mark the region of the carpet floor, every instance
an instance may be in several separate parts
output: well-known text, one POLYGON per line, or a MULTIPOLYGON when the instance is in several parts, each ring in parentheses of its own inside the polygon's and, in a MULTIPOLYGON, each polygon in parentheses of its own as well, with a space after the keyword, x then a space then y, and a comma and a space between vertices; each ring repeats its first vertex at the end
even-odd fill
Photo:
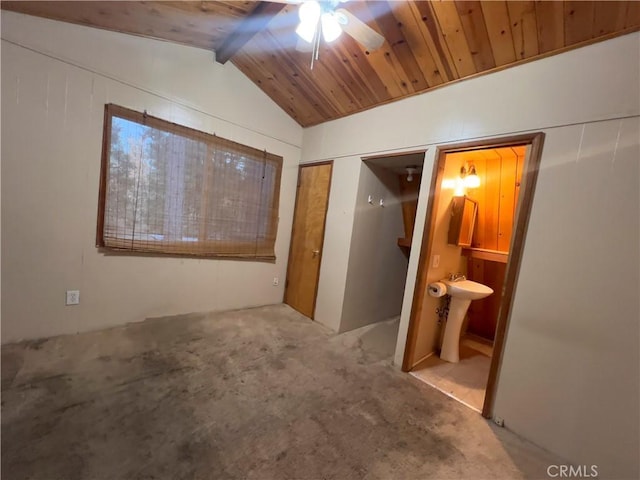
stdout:
POLYGON ((159 318, 111 329, 2 346, 2 477, 8 479, 94 479, 99 480, 136 479, 485 479, 546 478, 546 467, 559 459, 483 419, 480 415, 390 365, 398 322, 383 322, 338 336, 282 304, 238 311, 159 318))

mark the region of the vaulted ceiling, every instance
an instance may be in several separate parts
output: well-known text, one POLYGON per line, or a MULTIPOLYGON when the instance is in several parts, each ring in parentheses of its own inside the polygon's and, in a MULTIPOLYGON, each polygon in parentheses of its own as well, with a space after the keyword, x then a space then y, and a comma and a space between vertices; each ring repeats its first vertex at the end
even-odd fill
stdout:
POLYGON ((330 44, 321 44, 318 59, 310 69, 311 53, 296 50, 298 14, 298 0, 274 2, 226 1, 100 1, 94 2, 72 1, 1 1, 3 9, 100 28, 160 39, 216 51, 216 59, 223 64, 228 59, 302 126, 311 126, 432 89, 462 79, 508 67, 640 29, 640 2, 636 1, 352 1, 340 5, 385 37, 385 43, 376 51, 368 51, 346 33, 330 44))

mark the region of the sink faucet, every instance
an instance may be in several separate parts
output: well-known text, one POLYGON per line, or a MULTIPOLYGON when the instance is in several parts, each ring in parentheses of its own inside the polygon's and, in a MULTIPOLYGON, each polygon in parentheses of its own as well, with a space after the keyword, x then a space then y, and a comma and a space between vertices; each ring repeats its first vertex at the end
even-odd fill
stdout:
POLYGON ((459 281, 466 280, 466 276, 460 272, 456 273, 450 273, 449 276, 449 280, 453 282, 459 281))

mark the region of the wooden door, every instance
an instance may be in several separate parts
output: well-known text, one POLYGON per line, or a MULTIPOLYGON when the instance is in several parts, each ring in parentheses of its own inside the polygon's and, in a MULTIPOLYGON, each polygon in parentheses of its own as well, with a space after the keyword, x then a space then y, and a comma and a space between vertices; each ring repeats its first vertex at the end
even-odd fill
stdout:
POLYGON ((310 318, 314 316, 315 305, 322 251, 332 169, 332 163, 317 164, 301 166, 299 170, 298 186, 294 216, 284 301, 293 308, 310 318))

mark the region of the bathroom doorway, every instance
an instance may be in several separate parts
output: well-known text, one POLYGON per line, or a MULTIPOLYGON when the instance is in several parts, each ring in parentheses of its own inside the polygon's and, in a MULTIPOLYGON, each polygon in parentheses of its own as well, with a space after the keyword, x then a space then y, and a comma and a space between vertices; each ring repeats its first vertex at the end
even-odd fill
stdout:
POLYGON ((402 369, 480 412, 487 418, 491 418, 497 377, 501 362, 510 310, 515 289, 540 158, 544 134, 539 133, 483 142, 478 142, 446 146, 438 149, 433 171, 422 243, 402 369), (460 328, 459 362, 449 362, 439 358, 443 334, 447 327, 447 315, 452 297, 442 294, 428 295, 428 285, 445 278, 451 274, 458 274, 492 289, 493 293, 485 298, 472 301, 460 328), (476 208, 475 221, 466 228, 471 233, 463 240, 450 233, 455 229, 450 219, 461 199, 467 199, 476 208))

